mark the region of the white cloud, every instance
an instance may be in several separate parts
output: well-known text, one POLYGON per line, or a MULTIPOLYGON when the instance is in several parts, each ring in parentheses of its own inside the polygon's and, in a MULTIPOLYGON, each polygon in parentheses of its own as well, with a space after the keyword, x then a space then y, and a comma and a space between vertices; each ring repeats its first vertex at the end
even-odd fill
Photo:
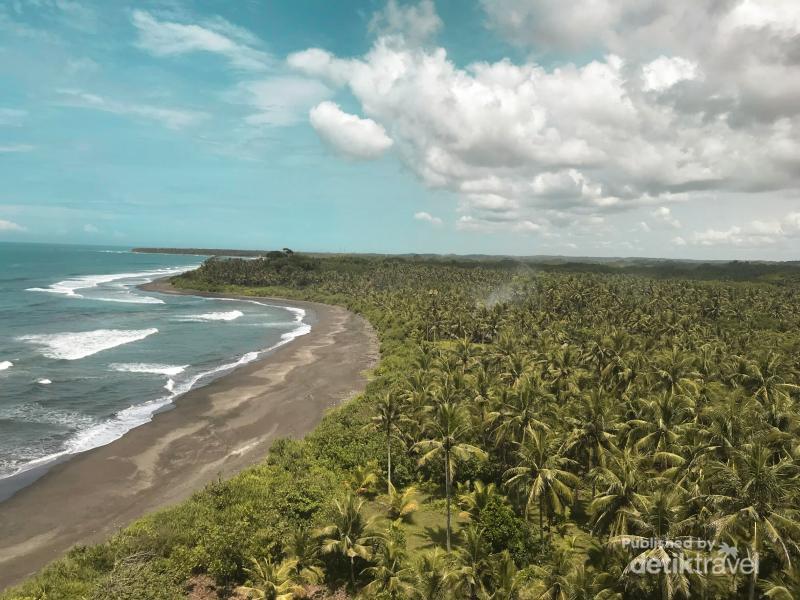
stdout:
POLYGON ((0 232, 22 232, 26 231, 26 228, 14 222, 6 220, 0 219, 0 232))
POLYGON ((62 97, 59 103, 63 105, 97 110, 119 115, 137 117, 158 122, 168 128, 173 129, 179 129, 196 124, 209 116, 205 113, 197 111, 162 107, 148 104, 125 102, 115 100, 80 90, 64 89, 58 91, 62 97))
POLYGON ((398 35, 409 41, 418 42, 423 42, 434 36, 442 28, 442 22, 436 11, 432 0, 423 0, 416 4, 401 5, 395 0, 389 0, 384 9, 375 13, 370 23, 371 30, 382 35, 398 35))
POLYGON ((229 100, 250 105, 255 111, 246 118, 246 122, 250 125, 283 126, 291 125, 305 119, 311 107, 331 95, 331 89, 314 79, 287 76, 239 83, 229 96, 229 100))
POLYGON ((34 145, 26 144, 12 144, 8 145, 0 145, 0 153, 16 153, 29 152, 35 149, 34 145))
POLYGON ((434 216, 427 212, 422 211, 414 213, 414 219, 421 221, 427 222, 433 225, 437 226, 442 225, 443 222, 441 218, 434 216))
POLYGON ((642 67, 643 87, 644 91, 663 91, 682 81, 698 79, 699 69, 697 63, 681 57, 671 57, 662 56, 642 67))
POLYGON ((321 103, 312 109, 309 114, 310 123, 324 141, 337 151, 349 157, 360 159, 371 159, 379 157, 393 145, 392 139, 388 137, 383 127, 371 119, 365 119, 345 112, 335 103, 328 101, 321 103))
POLYGON ((27 110, 6 108, 0 108, 0 126, 20 126, 26 118, 28 114, 27 110))
POLYGON ((94 234, 99 233, 99 229, 94 225, 92 224, 85 224, 83 227, 83 231, 86 233, 94 234))
POLYGON ((752 221, 748 226, 741 226, 733 225, 726 229, 709 228, 703 231, 695 231, 690 239, 690 243, 701 246, 733 246, 753 248, 792 242, 794 245, 800 236, 800 213, 790 213, 780 220, 764 221, 752 221))
POLYGON ((131 19, 138 32, 137 46, 155 56, 172 56, 196 52, 208 52, 224 56, 235 69, 257 71, 266 69, 272 63, 272 58, 265 52, 255 47, 258 42, 257 38, 245 30, 217 17, 200 25, 196 24, 186 24, 158 19, 149 12, 141 10, 133 10, 131 19))
POLYGON ((670 209, 664 206, 662 206, 653 211, 652 216, 656 219, 674 228, 681 228, 681 222, 673 216, 670 209))
POLYGON ((489 26, 508 38, 512 42, 522 45, 536 44, 557 50, 577 50, 594 47, 598 44, 597 33, 608 27, 619 10, 613 0, 573 0, 566 2, 559 0, 480 0, 489 18, 489 26))
MULTIPOLYGON (((728 24, 734 3, 660 2, 653 0, 578 0, 568 5, 556 0, 483 0, 493 28, 509 39, 532 49, 532 54, 576 50, 576 63, 562 59, 550 68, 531 59, 518 63, 505 60, 457 66, 442 48, 423 47, 391 32, 380 36, 364 56, 343 59, 317 47, 288 56, 288 66, 333 86, 344 86, 360 104, 360 113, 385 129, 400 159, 428 186, 457 194, 462 219, 456 225, 464 229, 513 230, 528 221, 551 233, 556 228, 598 230, 588 219, 648 207, 660 207, 648 225, 682 226, 663 204, 713 196, 757 197, 761 193, 792 195, 800 192, 800 61, 792 60, 792 39, 775 16, 746 17, 728 24), (580 63, 590 47, 599 58, 580 63)), ((782 1, 781 16, 800 14, 800 6, 782 1)))

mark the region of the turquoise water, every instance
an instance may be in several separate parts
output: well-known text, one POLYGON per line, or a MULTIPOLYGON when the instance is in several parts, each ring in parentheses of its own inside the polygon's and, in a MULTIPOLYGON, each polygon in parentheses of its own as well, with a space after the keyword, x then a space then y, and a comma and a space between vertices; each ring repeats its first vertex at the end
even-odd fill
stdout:
POLYGON ((155 411, 167 409, 176 397, 257 358, 264 352, 307 332, 303 311, 258 302, 165 295, 139 291, 136 285, 198 266, 204 257, 134 253, 116 248, 0 243, 0 480, 112 441, 131 429, 150 420, 155 411))

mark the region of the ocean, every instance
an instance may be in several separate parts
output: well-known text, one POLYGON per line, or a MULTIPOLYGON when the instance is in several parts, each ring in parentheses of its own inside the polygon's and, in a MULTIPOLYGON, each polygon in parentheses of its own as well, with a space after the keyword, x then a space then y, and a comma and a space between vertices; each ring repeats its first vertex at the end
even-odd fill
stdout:
POLYGON ((197 256, 135 253, 119 248, 80 246, 0 243, 0 482, 110 442, 150 420, 155 412, 168 409, 177 397, 220 376, 309 331, 302 310, 251 300, 228 300, 168 295, 139 291, 137 285, 194 268, 205 258, 197 256))

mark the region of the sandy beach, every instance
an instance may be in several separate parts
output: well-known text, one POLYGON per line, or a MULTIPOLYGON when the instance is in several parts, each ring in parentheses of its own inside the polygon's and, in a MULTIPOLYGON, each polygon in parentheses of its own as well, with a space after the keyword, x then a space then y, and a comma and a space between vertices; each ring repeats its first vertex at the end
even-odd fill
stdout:
MULTIPOLYGON (((368 321, 337 306, 269 298, 275 304, 302 308, 308 312, 305 321, 312 326, 311 332, 204 387, 193 390, 178 399, 173 409, 157 414, 151 422, 132 430, 111 444, 80 454, 62 463, 0 505, 0 590, 16 583, 58 557, 74 545, 101 541, 145 513, 181 501, 219 476, 225 478, 263 459, 274 439, 281 437, 300 437, 312 430, 327 410, 363 390, 366 383, 365 372, 378 362, 378 341, 368 321)), ((189 293, 173 289, 167 282, 159 281, 142 287, 154 293, 189 293)), ((229 296, 197 293, 206 296, 229 296)))

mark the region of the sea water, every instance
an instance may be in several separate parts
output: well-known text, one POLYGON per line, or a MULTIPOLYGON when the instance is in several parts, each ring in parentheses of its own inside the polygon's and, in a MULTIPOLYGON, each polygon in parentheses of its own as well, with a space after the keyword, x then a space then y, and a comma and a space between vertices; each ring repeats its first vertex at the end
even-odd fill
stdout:
POLYGON ((204 258, 199 256, 135 253, 119 248, 55 245, 0 243, 0 481, 44 466, 117 439, 131 429, 148 422, 157 411, 167 409, 177 397, 220 376, 309 331, 303 310, 252 300, 226 300, 143 292, 136 286, 197 267, 204 258))

